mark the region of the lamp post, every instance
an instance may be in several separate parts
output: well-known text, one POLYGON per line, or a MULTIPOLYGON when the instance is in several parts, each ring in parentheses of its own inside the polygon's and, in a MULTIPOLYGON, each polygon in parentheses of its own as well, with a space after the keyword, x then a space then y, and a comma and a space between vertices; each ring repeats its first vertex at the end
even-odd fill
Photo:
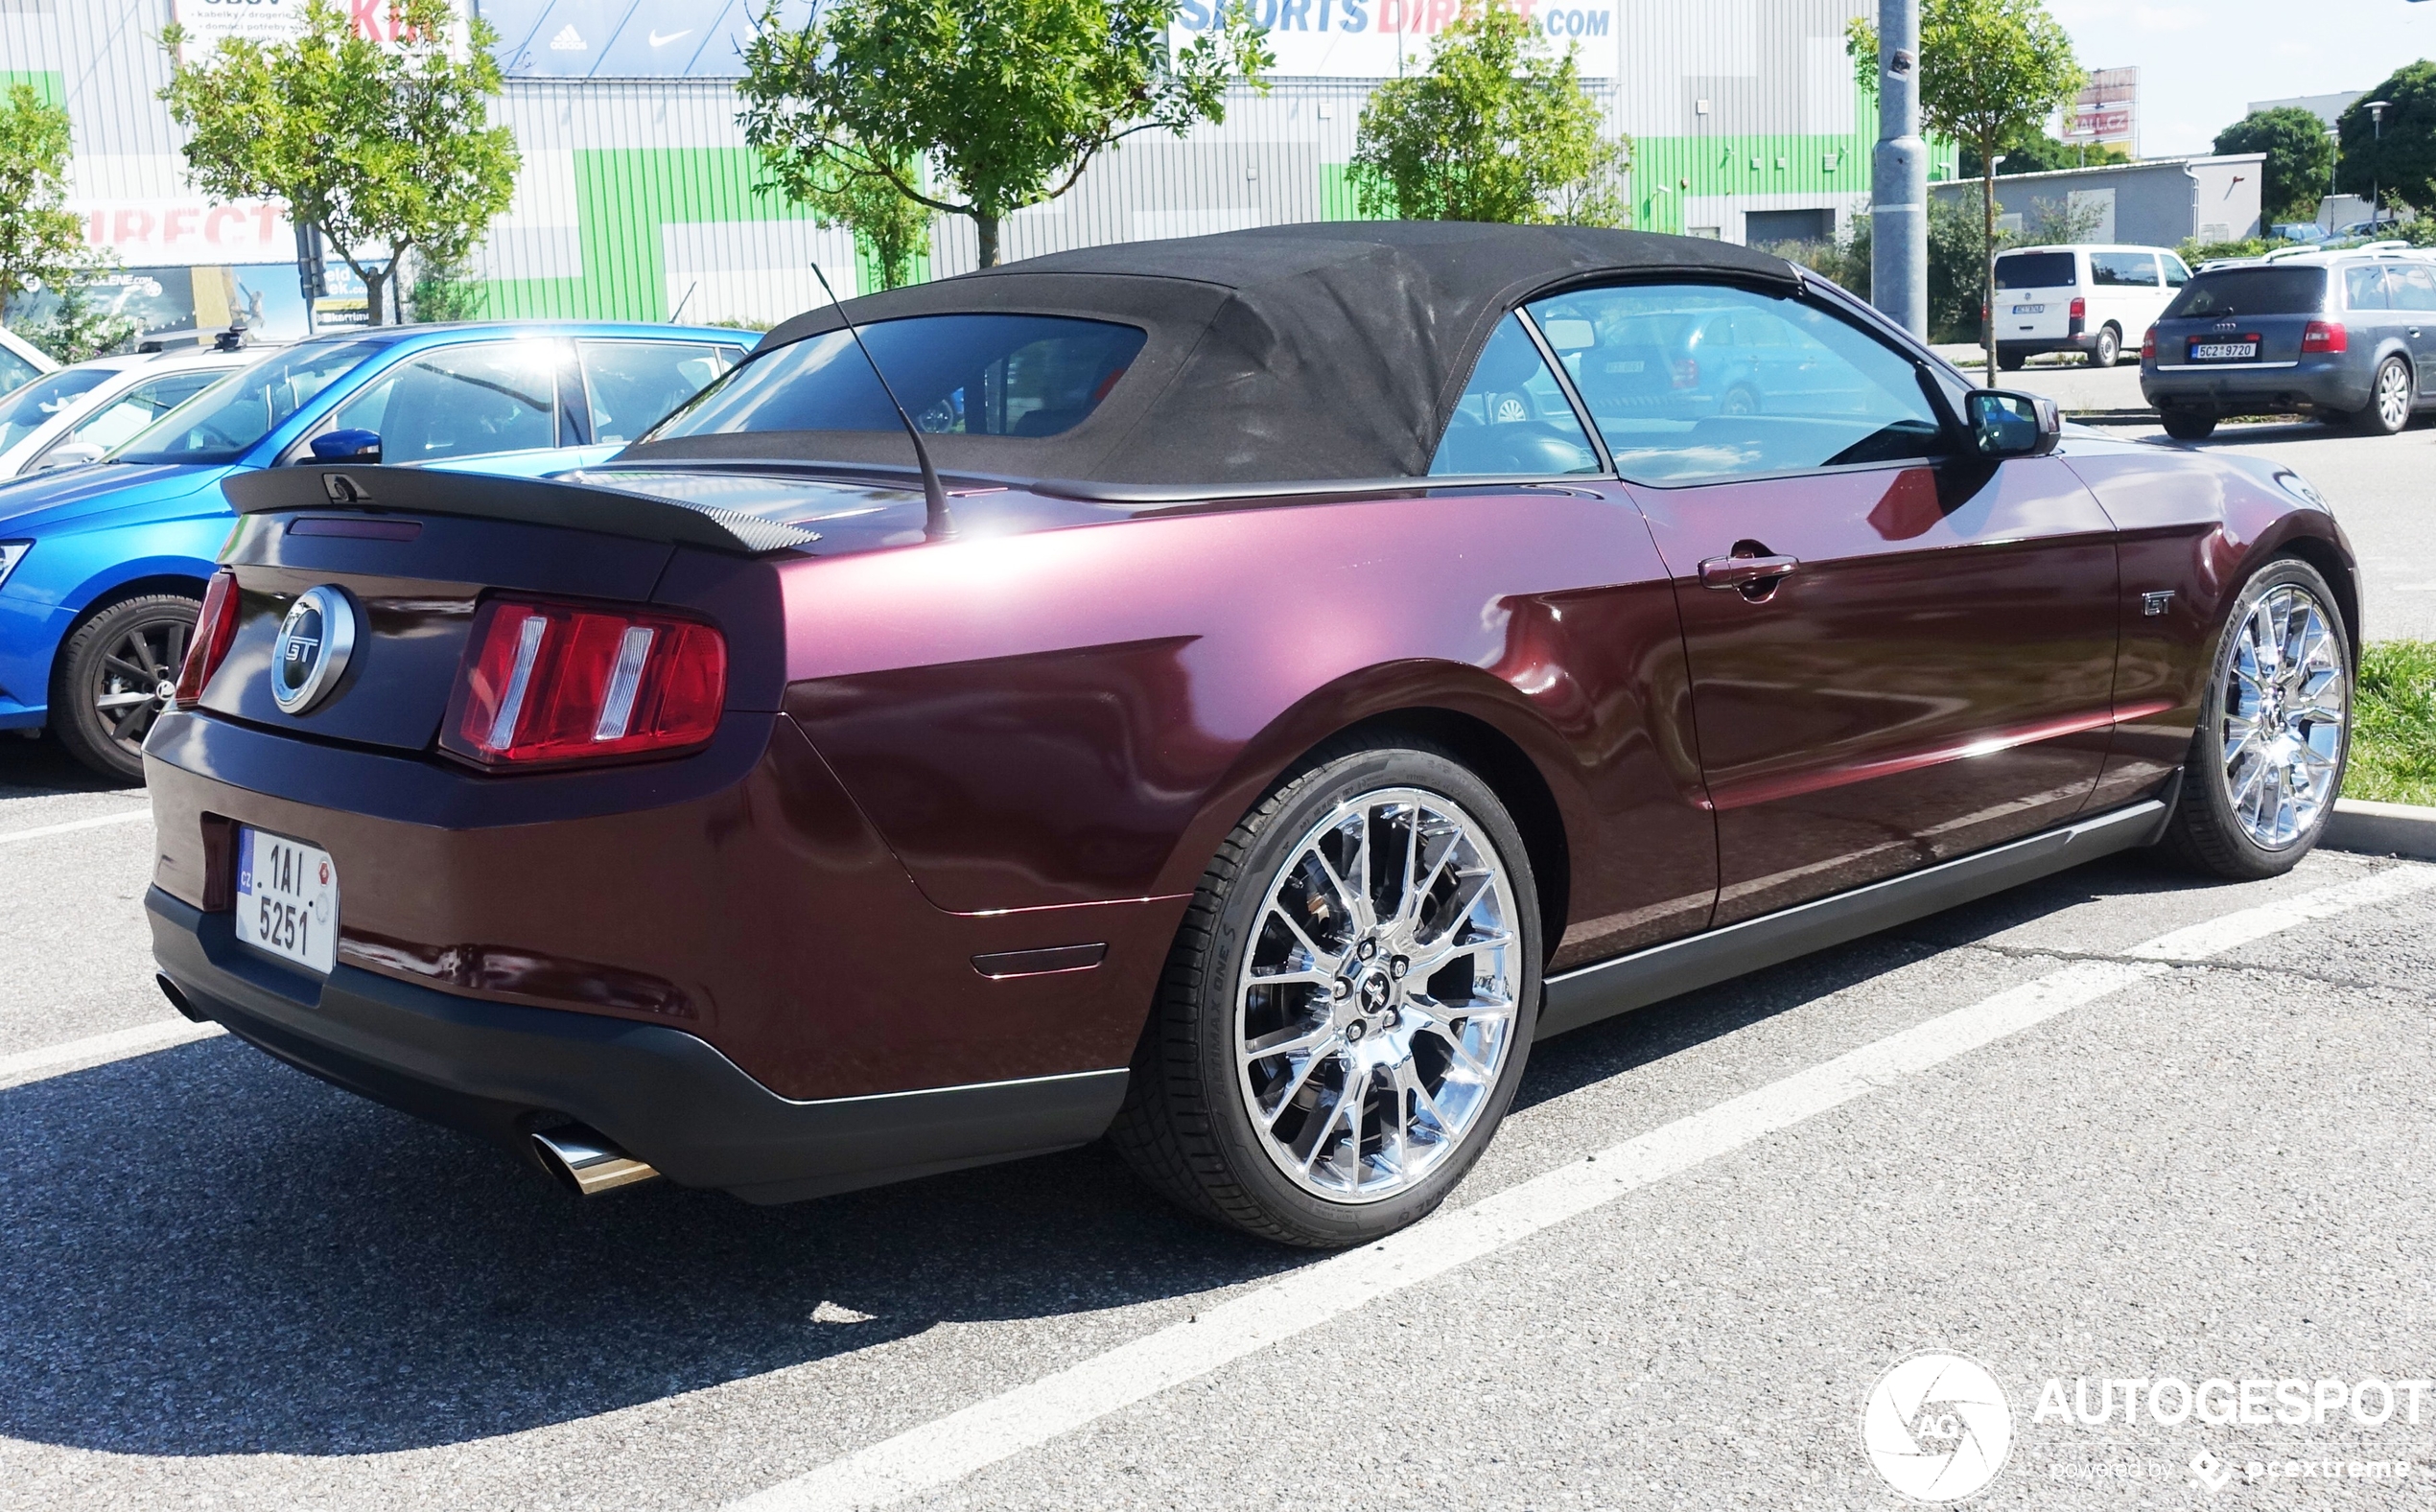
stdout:
POLYGON ((1919 88, 1919 0, 1879 0, 1880 135, 1873 157, 1872 202, 1871 298, 1875 306, 1922 340, 1928 336, 1928 149, 1920 134, 1919 88))
POLYGON ((2372 116, 2374 142, 2380 145, 2373 147, 2372 158, 2371 238, 2375 238, 2381 216, 2381 123, 2383 113, 2391 107, 2391 103, 2384 101, 2371 101, 2366 105, 2372 116))

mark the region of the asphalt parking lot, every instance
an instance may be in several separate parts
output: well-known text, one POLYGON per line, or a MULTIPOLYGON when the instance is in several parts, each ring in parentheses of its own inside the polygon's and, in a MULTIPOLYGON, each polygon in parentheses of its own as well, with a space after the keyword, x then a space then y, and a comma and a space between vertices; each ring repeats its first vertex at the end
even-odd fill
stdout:
MULTIPOLYGON (((1859 1427, 1873 1384, 1906 1355, 1949 1350, 1983 1363, 2008 1399, 2011 1446, 1979 1505, 2024 1508, 2436 1501, 2436 1204, 2427 1176, 2436 1082, 2436 866, 2325 852, 2275 883, 2214 886, 2123 857, 1543 1045, 1498 1143, 1440 1217, 1381 1247, 1333 1259, 1280 1251, 1178 1217, 1100 1149, 774 1210, 656 1184, 583 1203, 475 1143, 355 1099, 176 1017, 152 988, 140 905, 152 848, 141 795, 85 781, 50 744, 0 744, 0 1507, 1898 1507, 1859 1427), (2104 1414, 2109 1381, 2262 1387, 2260 1423, 2104 1414), (2410 1410, 2276 1417, 2272 1385, 2379 1383, 2410 1410)), ((2378 442, 2263 426, 2216 441, 2287 454, 2331 496, 2369 565, 2373 632, 2436 620, 2436 545, 2406 495, 2424 492, 2431 430, 2378 442)))

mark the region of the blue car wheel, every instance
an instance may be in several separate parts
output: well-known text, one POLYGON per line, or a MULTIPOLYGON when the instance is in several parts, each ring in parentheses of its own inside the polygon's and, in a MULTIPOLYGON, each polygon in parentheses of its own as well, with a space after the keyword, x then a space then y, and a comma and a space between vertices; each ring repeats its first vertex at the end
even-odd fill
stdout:
POLYGON ((143 780, 142 742, 161 711, 169 705, 200 608, 196 600, 177 594, 146 594, 110 605, 83 621, 61 649, 51 701, 52 726, 70 754, 95 771, 130 781, 143 780))

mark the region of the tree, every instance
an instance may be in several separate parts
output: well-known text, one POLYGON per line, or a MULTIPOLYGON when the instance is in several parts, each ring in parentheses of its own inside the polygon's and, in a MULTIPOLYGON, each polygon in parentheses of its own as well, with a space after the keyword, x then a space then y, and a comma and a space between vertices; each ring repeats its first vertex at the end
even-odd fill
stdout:
MULTIPOLYGON (((431 267, 460 264, 510 199, 520 158, 508 128, 486 127, 488 99, 500 93, 503 79, 490 50, 497 36, 480 17, 469 20, 461 48, 451 47, 452 0, 388 0, 394 42, 364 35, 331 0, 308 0, 297 38, 269 46, 230 36, 198 60, 177 62, 162 97, 191 137, 184 150, 189 177, 206 193, 225 199, 282 198, 296 223, 315 226, 365 285, 368 321, 382 324, 385 286, 413 250, 431 267)), ((161 37, 176 57, 188 35, 175 24, 161 37)))
POLYGON ((2424 59, 2398 70, 2348 108, 2337 121, 2340 133, 2338 179, 2341 191, 2359 195, 2391 194, 2418 209, 2436 210, 2436 63, 2424 59), (2380 128, 2366 106, 2371 100, 2388 102, 2380 128))
MULTIPOLYGON (((2036 128, 2009 137, 2001 150, 2002 157, 1997 165, 1999 176, 2049 172, 2128 163, 2132 155, 2120 144, 2102 143, 2076 144, 2064 142, 2036 128)), ((1965 148, 1959 154, 1959 169, 1964 176, 1983 176, 1982 161, 1976 150, 1965 148)))
POLYGON ((2271 223, 2312 220, 2330 182, 2334 163, 2334 146, 2318 115, 2306 109, 2288 106, 2254 112, 2216 134, 2213 148, 2217 154, 2265 152, 2261 192, 2263 219, 2271 223))
POLYGON ((1534 222, 1566 220, 1621 221, 1621 197, 1603 187, 1628 166, 1629 143, 1602 141, 1600 107, 1581 90, 1574 48, 1558 58, 1541 30, 1514 9, 1494 3, 1470 9, 1435 37, 1426 72, 1380 84, 1362 110, 1352 166, 1353 183, 1364 214, 1417 220, 1534 222))
POLYGON ((908 197, 898 188, 898 181, 922 182, 918 161, 899 162, 883 173, 869 150, 856 143, 842 143, 835 155, 805 157, 786 150, 763 153, 763 161, 788 198, 810 208, 819 225, 848 227, 877 266, 882 289, 895 289, 911 281, 915 259, 930 250, 930 226, 936 213, 928 203, 908 197))
POLYGON ((0 110, 0 312, 35 285, 63 295, 93 269, 97 260, 85 245, 82 221, 63 208, 71 146, 70 119, 64 109, 45 103, 32 86, 19 82, 9 89, 0 110))
POLYGON ((1223 122, 1226 86, 1237 75, 1256 83, 1273 59, 1243 0, 1233 0, 1221 23, 1180 51, 1167 40, 1180 0, 839 0, 794 32, 782 27, 773 3, 745 52, 741 121, 747 141, 784 179, 791 171, 806 185, 878 178, 906 199, 974 222, 982 267, 999 262, 1001 223, 1016 210, 1062 197, 1099 154, 1139 132, 1162 128, 1180 135, 1199 121, 1223 122), (926 160, 937 172, 928 185, 912 168, 926 160))
MULTIPOLYGON (((1920 102, 1925 128, 1977 153, 1981 167, 1982 261, 1979 293, 1983 309, 1993 301, 1996 201, 1992 162, 2011 141, 2043 129, 2048 118, 2081 89, 2088 80, 2075 58, 2069 35, 2046 11, 2043 0, 1922 0, 1920 102)), ((1876 56, 1876 36, 1862 23, 1848 30, 1847 46, 1856 58, 1876 56)), ((1983 316, 1979 322, 1991 384, 1997 369, 1993 324, 1983 316)))

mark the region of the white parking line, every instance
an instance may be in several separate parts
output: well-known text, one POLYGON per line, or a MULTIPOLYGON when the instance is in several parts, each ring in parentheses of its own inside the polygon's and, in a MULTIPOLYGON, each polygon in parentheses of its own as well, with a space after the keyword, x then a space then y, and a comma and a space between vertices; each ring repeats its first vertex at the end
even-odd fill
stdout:
POLYGON ((94 1035, 32 1051, 0 1057, 0 1090, 104 1063, 224 1034, 220 1024, 198 1024, 181 1017, 94 1035))
POLYGON ((25 841, 151 819, 152 809, 146 807, 92 818, 12 831, 0 832, 0 845, 25 841))
POLYGON ((734 1503, 738 1512, 812 1512, 881 1506, 942 1486, 1268 1346, 1551 1228, 1635 1190, 2134 984, 2299 923, 2436 887, 2436 867, 2403 866, 2158 937, 2129 951, 2134 961, 2083 961, 1534 1177, 1459 1211, 1439 1214, 1381 1243, 1335 1257, 1063 1370, 897 1435, 734 1503))

